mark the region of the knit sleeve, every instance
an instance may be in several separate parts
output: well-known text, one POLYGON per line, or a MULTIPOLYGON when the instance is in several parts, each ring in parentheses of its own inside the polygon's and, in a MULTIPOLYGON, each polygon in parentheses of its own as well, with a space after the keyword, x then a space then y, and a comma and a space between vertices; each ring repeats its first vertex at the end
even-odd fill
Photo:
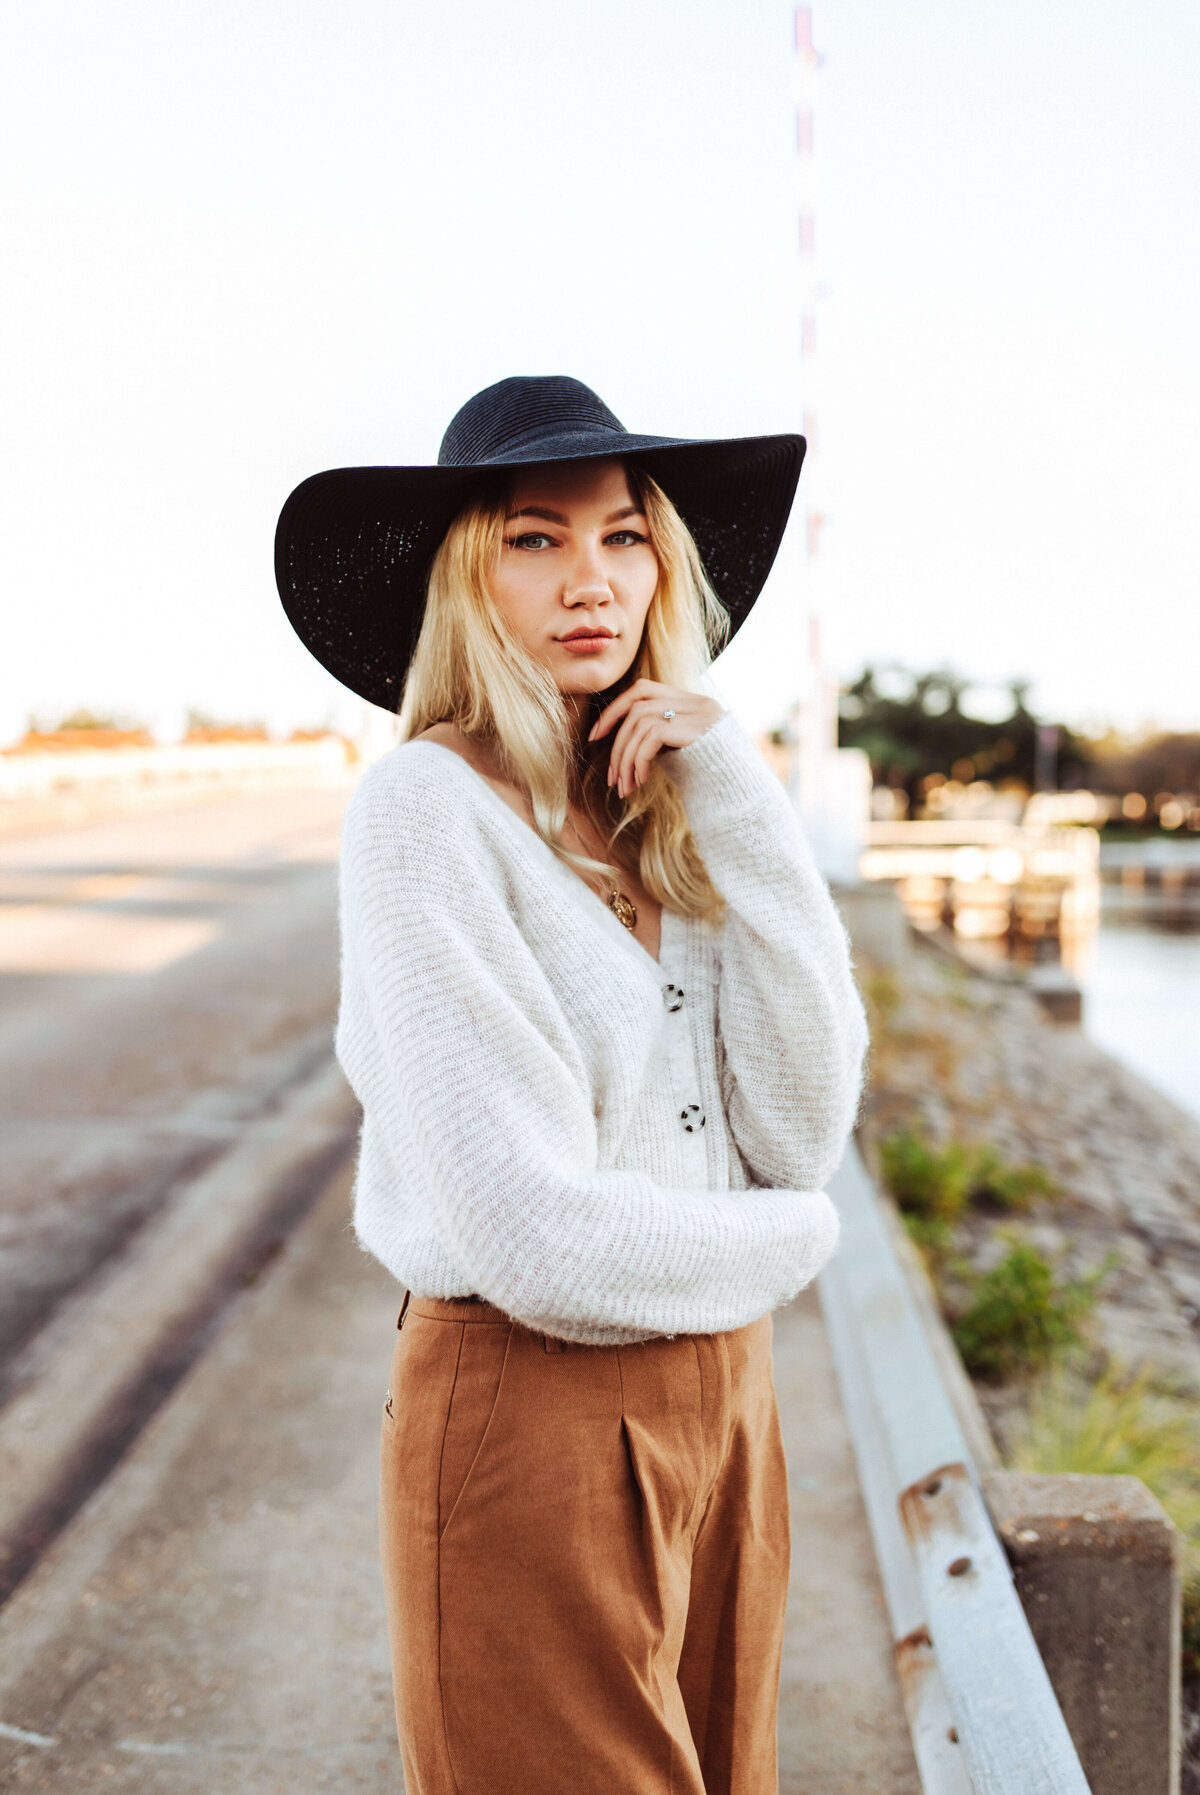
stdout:
POLYGON ((785 1302, 813 1278, 835 1247, 840 1223, 829 1199, 817 1190, 722 1191, 664 1187, 639 1172, 600 1166, 593 1097, 556 997, 510 910, 503 870, 480 851, 468 819, 447 816, 444 796, 368 774, 348 808, 342 838, 340 885, 343 996, 337 1031, 337 1055, 398 1178, 418 1183, 447 1251, 479 1294, 528 1326, 571 1338, 608 1327, 648 1333, 713 1332, 743 1325, 785 1302))
POLYGON ((659 759, 680 790, 698 849, 726 902, 717 1003, 729 1123, 740 1151, 756 1179, 762 1184, 821 1188, 840 1162, 859 1103, 867 1034, 864 1009, 853 979, 847 936, 786 790, 729 710, 685 748, 663 751, 659 759))

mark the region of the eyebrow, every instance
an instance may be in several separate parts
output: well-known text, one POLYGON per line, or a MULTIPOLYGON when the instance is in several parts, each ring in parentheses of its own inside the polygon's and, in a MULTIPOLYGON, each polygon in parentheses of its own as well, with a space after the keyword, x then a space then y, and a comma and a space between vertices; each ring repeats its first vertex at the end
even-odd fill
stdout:
MULTIPOLYGON (((526 506, 507 514, 505 522, 510 522, 519 517, 531 517, 551 522, 567 528, 569 521, 565 516, 548 508, 533 506, 526 506)), ((642 509, 634 504, 613 512, 604 522, 609 525, 634 516, 644 516, 642 509)))

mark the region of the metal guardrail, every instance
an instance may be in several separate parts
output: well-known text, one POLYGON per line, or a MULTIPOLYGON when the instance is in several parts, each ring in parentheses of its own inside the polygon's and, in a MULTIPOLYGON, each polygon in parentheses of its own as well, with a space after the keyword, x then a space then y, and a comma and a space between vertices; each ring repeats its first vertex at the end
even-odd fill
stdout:
POLYGON ((839 1249, 818 1279, 818 1291, 832 1348, 893 1632, 896 1662, 924 1795, 1088 1795, 1088 1786, 985 1503, 980 1482, 879 1207, 879 1198, 854 1146, 828 1188, 843 1220, 839 1249))

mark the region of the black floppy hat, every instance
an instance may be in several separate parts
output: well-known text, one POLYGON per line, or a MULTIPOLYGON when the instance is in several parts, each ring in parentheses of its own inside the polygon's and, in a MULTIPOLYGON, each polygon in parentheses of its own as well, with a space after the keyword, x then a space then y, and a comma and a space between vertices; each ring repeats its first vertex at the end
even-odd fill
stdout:
POLYGON ((339 468, 311 475, 293 491, 282 508, 275 536, 275 576, 286 614, 306 647, 344 686, 384 709, 398 710, 405 673, 420 631, 429 569, 449 526, 486 472, 600 456, 619 456, 644 468, 662 487, 692 532, 710 582, 730 617, 730 639, 748 616, 774 562, 794 497, 806 446, 803 436, 788 434, 727 439, 680 439, 629 433, 593 391, 576 379, 554 376, 507 378, 475 395, 460 409, 445 432, 436 466, 339 468))

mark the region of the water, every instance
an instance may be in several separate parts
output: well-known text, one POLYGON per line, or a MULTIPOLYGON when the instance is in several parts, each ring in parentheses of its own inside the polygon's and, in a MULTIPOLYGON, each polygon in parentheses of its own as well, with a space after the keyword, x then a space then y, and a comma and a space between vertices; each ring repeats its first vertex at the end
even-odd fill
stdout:
POLYGON ((1200 932, 1176 933, 1107 922, 1100 927, 1091 967, 1084 979, 1084 1030, 1091 1038, 1200 1120, 1200 932))

